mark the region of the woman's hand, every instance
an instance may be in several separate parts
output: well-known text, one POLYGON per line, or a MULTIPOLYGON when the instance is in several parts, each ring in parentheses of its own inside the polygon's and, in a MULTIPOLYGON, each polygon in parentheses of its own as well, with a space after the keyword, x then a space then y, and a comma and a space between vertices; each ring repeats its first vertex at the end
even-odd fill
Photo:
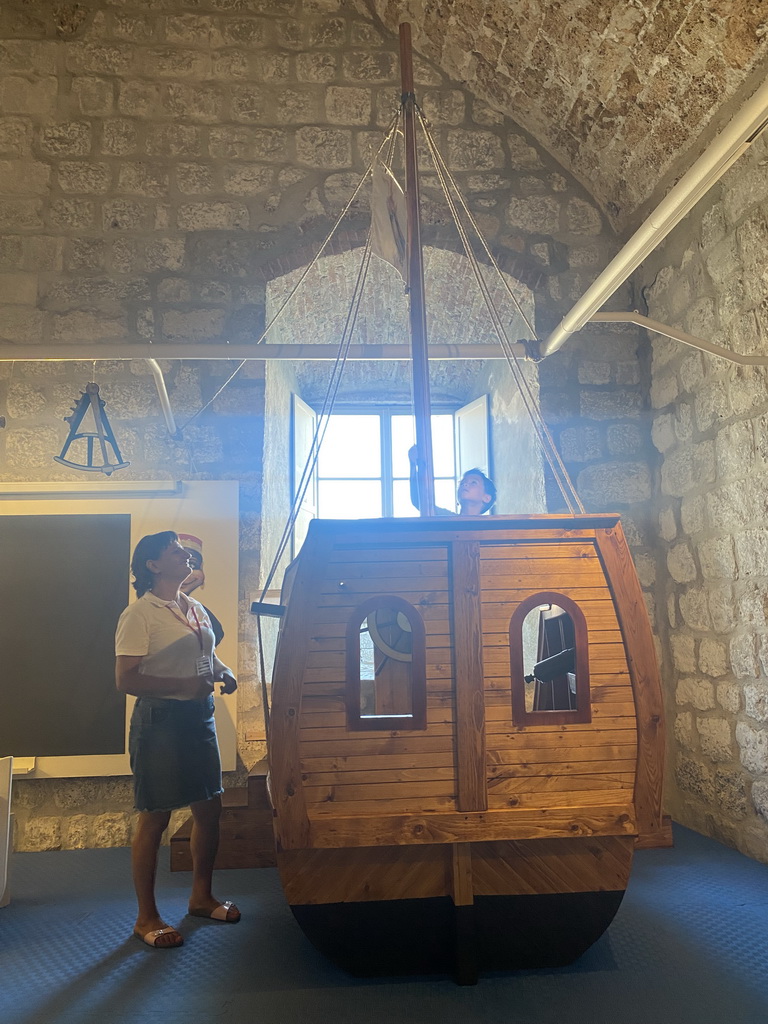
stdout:
POLYGON ((220 693, 223 694, 229 694, 234 692, 237 688, 237 682, 234 676, 227 670, 223 672, 219 682, 221 682, 220 693))

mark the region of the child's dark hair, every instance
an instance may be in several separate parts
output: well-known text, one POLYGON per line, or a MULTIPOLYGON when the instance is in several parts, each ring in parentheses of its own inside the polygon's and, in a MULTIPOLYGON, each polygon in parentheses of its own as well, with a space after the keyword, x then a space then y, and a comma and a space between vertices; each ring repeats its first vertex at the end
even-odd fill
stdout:
POLYGON ((150 560, 157 560, 160 556, 179 537, 175 531, 164 531, 159 533, 143 537, 137 544, 131 560, 131 572, 134 578, 132 585, 140 597, 152 588, 154 576, 147 567, 146 563, 150 560))
POLYGON ((484 504, 482 510, 482 514, 488 511, 495 504, 497 493, 496 488, 492 480, 483 473, 481 469, 476 467, 468 470, 463 474, 461 480, 465 479, 469 475, 476 475, 481 479, 486 494, 490 495, 490 501, 484 504))

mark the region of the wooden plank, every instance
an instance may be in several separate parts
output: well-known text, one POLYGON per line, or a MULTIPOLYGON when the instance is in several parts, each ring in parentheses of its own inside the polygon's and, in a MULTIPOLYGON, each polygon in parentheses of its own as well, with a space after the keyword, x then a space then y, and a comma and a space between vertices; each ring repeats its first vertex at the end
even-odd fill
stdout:
MULTIPOLYGON (((369 576, 361 578, 348 577, 323 581, 319 590, 325 604, 326 596, 335 597, 349 595, 357 595, 364 597, 390 594, 400 596, 415 594, 420 595, 425 592, 448 595, 448 585, 446 576, 414 577, 408 574, 397 577, 369 576)), ((405 564, 402 569, 407 570, 405 564)))
POLYGON ((342 800, 307 802, 311 820, 317 820, 323 817, 352 816, 360 820, 360 826, 364 828, 365 820, 371 816, 386 814, 395 815, 418 815, 453 812, 457 810, 455 793, 426 796, 422 794, 410 795, 404 792, 402 796, 393 795, 386 799, 356 801, 342 800))
POLYGON ((540 776, 557 778, 566 777, 572 774, 579 774, 583 776, 587 774, 622 773, 635 772, 635 760, 634 756, 623 759, 609 758, 602 760, 588 760, 568 762, 517 762, 513 764, 488 763, 489 787, 495 785, 495 779, 529 779, 540 776))
POLYGON ((398 546, 394 547, 379 543, 375 548, 338 545, 329 553, 328 564, 339 565, 363 563, 379 564, 383 553, 395 560, 399 559, 404 562, 442 561, 447 563, 447 546, 443 544, 436 544, 432 546, 421 546, 417 544, 407 547, 398 546))
POLYGON ((483 673, 482 628, 480 609, 479 549, 476 542, 454 544, 452 550, 452 565, 455 654, 457 784, 459 810, 470 811, 482 810, 488 805, 485 781, 485 715, 483 673))
POLYGON ((483 543, 480 548, 481 562, 484 571, 486 565, 512 560, 527 561, 535 563, 548 558, 566 559, 570 561, 596 561, 597 557, 594 540, 589 541, 577 540, 558 540, 542 543, 532 543, 526 540, 516 540, 505 544, 483 543))
POLYGON ((315 905, 331 903, 378 901, 398 899, 423 899, 443 896, 448 893, 450 847, 438 845, 416 845, 412 846, 331 849, 286 851, 278 854, 278 867, 286 900, 292 905, 315 905))
POLYGON ((651 630, 643 595, 620 524, 602 532, 596 538, 598 551, 605 568, 614 597, 617 615, 622 629, 637 709, 638 741, 638 759, 635 798, 640 834, 657 835, 663 828, 662 809, 665 739, 663 698, 651 630))
POLYGON ((451 896, 455 906, 471 906, 474 901, 474 895, 472 869, 472 855, 470 843, 457 843, 451 845, 451 896))
POLYGON ((632 860, 632 837, 612 836, 586 839, 541 839, 531 842, 499 842, 472 845, 474 887, 476 895, 530 895, 577 892, 623 891, 628 883, 632 860))
POLYGON ((614 758, 618 761, 631 759, 634 766, 637 752, 636 734, 624 733, 633 741, 622 744, 596 744, 592 746, 573 747, 565 746, 558 747, 489 749, 488 754, 488 765, 510 766, 517 765, 533 769, 539 766, 545 767, 553 763, 573 763, 610 761, 614 758))
MULTIPOLYGON (((635 714, 634 702, 630 701, 605 703, 596 701, 592 706, 592 721, 602 720, 606 718, 624 718, 631 719, 634 726, 635 714)), ((486 718, 490 732, 492 722, 494 729, 500 723, 507 723, 507 728, 512 727, 512 706, 506 702, 499 704, 490 702, 486 708, 486 718)), ((627 692, 627 696, 631 697, 631 692, 627 692)))
POLYGON ((632 799, 617 800, 614 804, 596 807, 490 810, 479 812, 451 812, 419 814, 386 814, 365 816, 313 816, 310 828, 310 842, 313 847, 322 848, 416 845, 461 842, 482 842, 498 840, 607 835, 634 835, 636 831, 632 799))
POLYGON ((305 798, 309 807, 319 804, 357 802, 369 804, 374 812, 380 811, 390 804, 392 800, 419 800, 430 801, 434 798, 442 798, 453 802, 456 798, 455 777, 446 780, 418 782, 394 782, 391 778, 378 783, 361 785, 345 784, 330 786, 316 786, 312 778, 304 784, 305 798))
POLYGON ((446 782, 451 784, 450 788, 455 788, 455 771, 454 766, 393 768, 382 766, 383 758, 379 758, 378 770, 355 770, 317 771, 305 770, 303 779, 306 786, 331 788, 344 786, 375 785, 397 786, 401 783, 416 782, 446 782))
POLYGON ((494 798, 502 798, 506 795, 513 794, 518 795, 545 792, 562 792, 567 791, 633 789, 635 776, 633 765, 629 772, 608 772, 601 774, 592 773, 580 775, 577 770, 563 775, 541 775, 533 777, 511 778, 491 778, 488 784, 489 799, 493 805, 494 798))
POLYGON ((347 734, 345 739, 329 738, 320 739, 313 731, 311 740, 307 738, 302 739, 300 751, 301 758, 312 757, 327 757, 348 755, 363 756, 369 755, 384 756, 391 754, 424 754, 448 751, 453 755, 454 747, 453 734, 434 736, 417 735, 405 733, 394 736, 383 734, 379 736, 367 733, 347 734))
POLYGON ((360 772, 395 771, 403 769, 420 770, 431 769, 438 770, 447 769, 453 771, 453 750, 449 749, 432 753, 417 753, 353 756, 347 755, 323 757, 307 757, 302 759, 302 769, 305 773, 360 772))
MULTIPOLYGON (((396 560, 388 559, 388 552, 378 552, 377 557, 369 562, 356 561, 332 562, 326 567, 323 579, 323 592, 330 583, 335 587, 340 580, 365 579, 372 577, 380 578, 403 577, 426 577, 436 580, 442 580, 447 587, 448 563, 444 548, 442 560, 416 560, 399 554, 396 560)), ((430 582, 426 586, 436 585, 430 582)))
POLYGON ((269 745, 269 755, 272 799, 275 810, 275 835, 278 845, 284 849, 305 847, 308 843, 309 823, 301 782, 299 755, 299 735, 302 689, 308 645, 302 641, 315 599, 314 585, 327 553, 327 544, 307 542, 301 552, 290 601, 280 627, 273 677, 269 745))

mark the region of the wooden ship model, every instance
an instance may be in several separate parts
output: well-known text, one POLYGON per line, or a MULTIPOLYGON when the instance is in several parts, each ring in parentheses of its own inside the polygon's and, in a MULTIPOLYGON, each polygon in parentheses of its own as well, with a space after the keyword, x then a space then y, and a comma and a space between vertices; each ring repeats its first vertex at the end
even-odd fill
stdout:
POLYGON ((563 965, 581 955, 607 928, 623 898, 636 846, 669 845, 661 810, 664 739, 662 697, 648 615, 618 515, 432 516, 428 390, 423 341, 425 335, 409 41, 406 25, 401 29, 406 181, 409 212, 408 256, 422 518, 312 522, 300 553, 286 573, 281 601, 269 720, 269 777, 279 873, 289 905, 305 933, 319 949, 354 974, 453 972, 461 983, 473 983, 481 970, 563 965))

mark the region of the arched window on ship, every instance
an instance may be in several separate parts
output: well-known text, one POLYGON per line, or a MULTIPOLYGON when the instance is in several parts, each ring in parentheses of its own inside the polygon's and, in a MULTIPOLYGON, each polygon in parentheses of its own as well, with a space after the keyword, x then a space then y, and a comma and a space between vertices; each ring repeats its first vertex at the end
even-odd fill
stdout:
POLYGON ((426 639, 423 619, 410 603, 396 596, 382 595, 365 601, 353 611, 347 625, 346 644, 346 699, 348 728, 352 730, 422 730, 426 728, 426 639))
POLYGON ((584 614, 575 602, 564 595, 552 592, 543 592, 528 597, 517 607, 510 621, 509 634, 513 722, 519 726, 591 722, 591 705, 589 675, 588 632, 584 614))

